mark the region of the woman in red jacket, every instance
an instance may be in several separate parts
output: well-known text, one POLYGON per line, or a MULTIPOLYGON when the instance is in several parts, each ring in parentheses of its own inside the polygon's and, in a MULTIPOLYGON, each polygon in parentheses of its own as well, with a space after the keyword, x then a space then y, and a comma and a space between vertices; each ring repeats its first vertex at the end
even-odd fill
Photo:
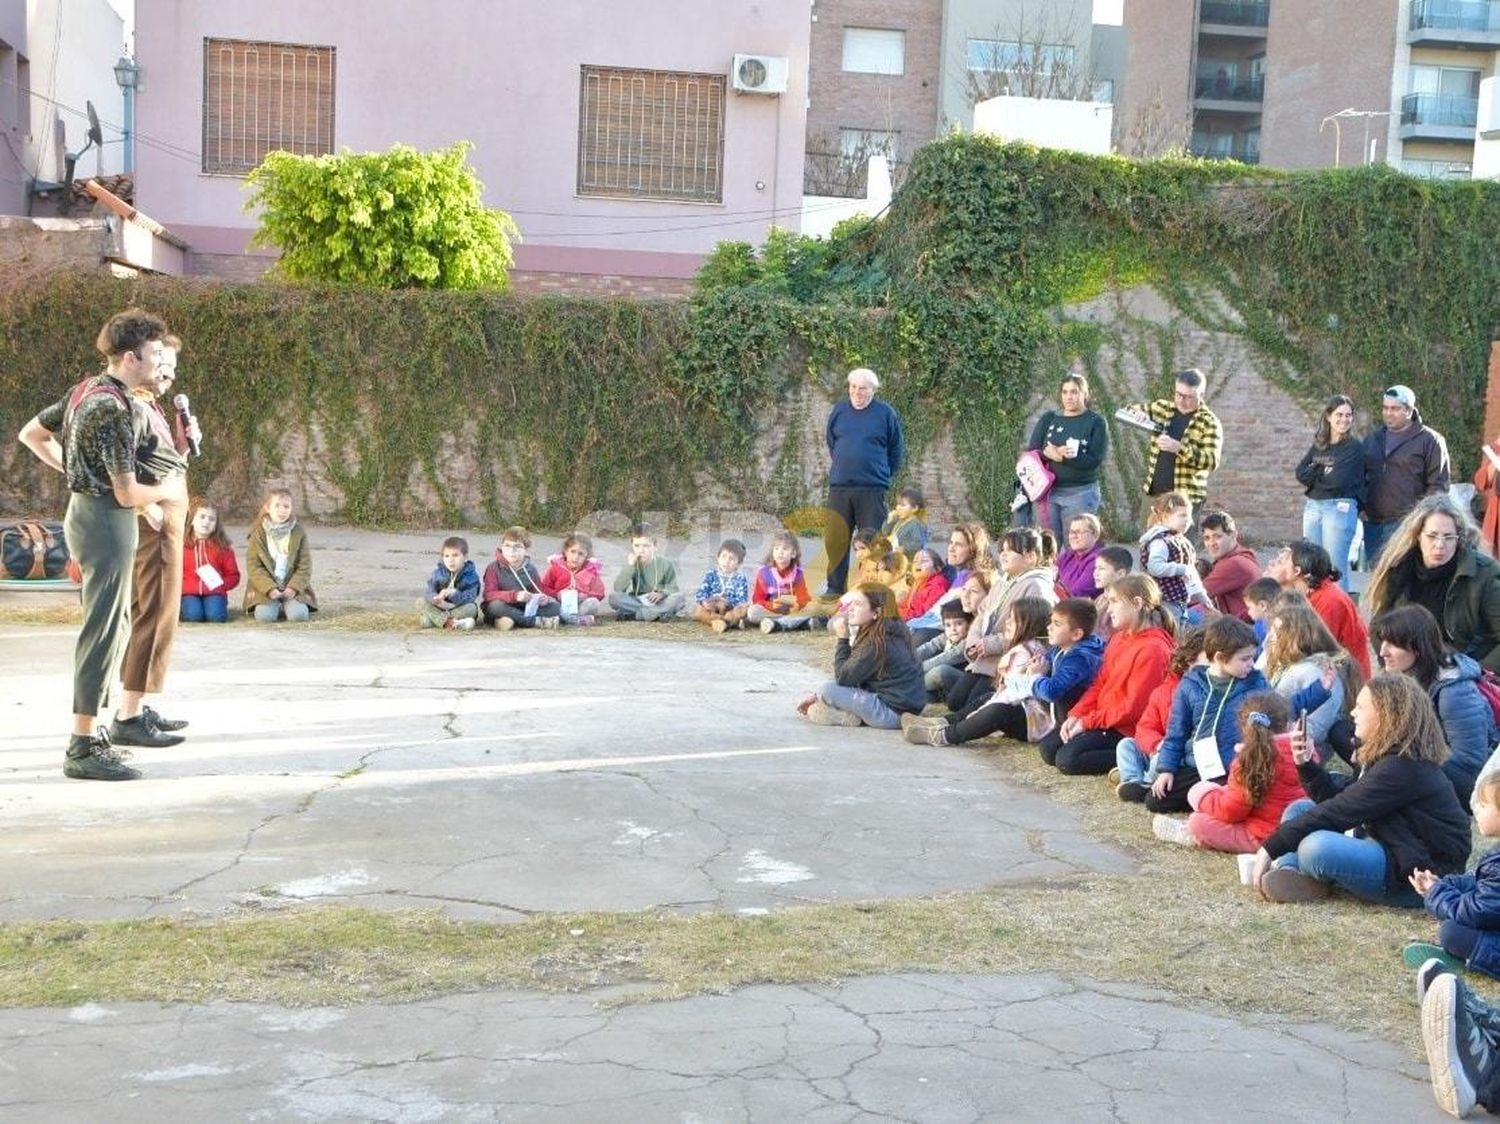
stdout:
POLYGON ((1246 697, 1239 710, 1240 743, 1225 784, 1200 780, 1188 793, 1188 803, 1194 810, 1187 820, 1158 814, 1153 821, 1154 834, 1166 841, 1240 854, 1253 854, 1277 828, 1287 807, 1304 795, 1288 738, 1277 738, 1286 731, 1290 716, 1287 702, 1275 691, 1259 691, 1246 697))
POLYGON ((219 522, 217 509, 200 496, 192 500, 188 518, 188 533, 184 542, 183 589, 180 606, 179 621, 225 623, 228 618, 228 593, 239 585, 241 577, 232 545, 219 522))
POLYGON ((1074 706, 1067 720, 1038 744, 1043 760, 1069 775, 1104 775, 1115 765, 1117 744, 1133 734, 1154 687, 1166 676, 1174 646, 1175 626, 1172 616, 1163 606, 1160 589, 1148 575, 1131 574, 1117 581, 1107 592, 1107 606, 1115 632, 1107 645, 1098 677, 1074 706))

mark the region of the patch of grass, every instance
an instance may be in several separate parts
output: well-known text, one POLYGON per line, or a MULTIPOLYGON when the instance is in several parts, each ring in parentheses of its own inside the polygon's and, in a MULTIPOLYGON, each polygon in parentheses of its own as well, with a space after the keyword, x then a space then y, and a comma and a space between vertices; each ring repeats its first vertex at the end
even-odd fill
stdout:
POLYGON ((10 604, 0 605, 0 624, 11 625, 79 625, 82 619, 81 607, 75 600, 67 604, 10 604))
POLYGON ((1093 875, 931 898, 811 905, 754 917, 723 914, 604 913, 549 915, 511 924, 454 921, 436 914, 314 907, 204 921, 41 922, 0 925, 0 1006, 52 1006, 92 1001, 225 999, 307 1005, 394 1001, 498 985, 574 990, 610 983, 638 983, 638 998, 669 998, 766 982, 814 981, 904 971, 1007 973, 1050 971, 1148 985, 1240 1012, 1266 1012, 1293 1020, 1328 1021, 1416 1046, 1418 1033, 1409 977, 1398 956, 1404 940, 1433 932, 1425 916, 1338 899, 1312 906, 1270 906, 1239 884, 1231 857, 1156 843, 1141 808, 1117 803, 1105 781, 1066 778, 1041 765, 1031 748, 1002 743, 982 749, 1005 780, 1042 789, 1079 812, 1087 830, 1136 854, 1141 865, 1134 875, 1093 875))

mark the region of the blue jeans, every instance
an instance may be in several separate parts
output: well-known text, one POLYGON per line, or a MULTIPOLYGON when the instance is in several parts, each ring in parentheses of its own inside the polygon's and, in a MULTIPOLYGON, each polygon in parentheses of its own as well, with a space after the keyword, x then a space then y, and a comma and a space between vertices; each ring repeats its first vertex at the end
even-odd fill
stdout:
POLYGON ((829 706, 855 714, 867 725, 875 728, 895 730, 900 728, 900 715, 889 707, 874 693, 856 688, 846 687, 830 681, 821 685, 817 692, 818 698, 829 706))
POLYGON ((1100 489, 1098 483, 1061 487, 1054 486, 1047 497, 1051 528, 1057 537, 1060 548, 1067 545, 1067 527, 1073 517, 1082 514, 1098 514, 1101 498, 1100 489))
POLYGON ((305 603, 294 600, 277 600, 256 605, 253 610, 254 619, 268 624, 282 619, 284 613, 286 620, 292 622, 304 622, 309 619, 310 609, 305 603))
POLYGON ((180 621, 194 623, 204 622, 223 623, 228 620, 228 594, 218 593, 199 596, 186 594, 182 595, 179 617, 180 621))
POLYGON ((1134 739, 1125 737, 1116 745, 1116 762, 1120 775, 1120 783, 1133 783, 1152 784, 1158 774, 1155 757, 1144 754, 1138 747, 1134 739))
POLYGON ((1351 497, 1320 500, 1305 500, 1303 516, 1303 537, 1324 547, 1336 568, 1343 573, 1339 584, 1347 593, 1350 589, 1349 572, 1349 553, 1358 526, 1358 504, 1351 497))
POLYGON ((1380 553, 1388 539, 1400 521, 1375 522, 1367 519, 1363 521, 1365 568, 1372 572, 1378 561, 1380 553))
MULTIPOLYGON (((1391 891, 1386 884, 1387 859, 1383 846, 1371 839, 1355 838, 1330 830, 1320 830, 1311 833, 1302 840, 1295 852, 1282 856, 1274 865, 1300 871, 1305 876, 1328 883, 1366 901, 1405 908, 1422 908, 1423 898, 1407 885, 1391 891)), ((1311 800, 1298 800, 1289 805, 1282 816, 1282 822, 1292 821, 1316 805, 1311 800)))

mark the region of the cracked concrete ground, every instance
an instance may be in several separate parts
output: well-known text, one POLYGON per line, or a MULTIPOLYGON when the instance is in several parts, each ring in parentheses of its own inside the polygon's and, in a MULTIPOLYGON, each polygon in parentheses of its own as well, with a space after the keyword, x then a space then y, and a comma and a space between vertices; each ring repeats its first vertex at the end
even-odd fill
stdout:
POLYGON ((953 1121, 1343 1121, 1440 1119, 1421 1071, 1387 1043, 1331 1033, 1325 1028, 1234 1020, 1175 1005, 1156 992, 1041 975, 1003 978, 905 975, 824 986, 757 986, 732 994, 645 1005, 599 1006, 591 998, 505 991, 460 995, 397 1007, 287 1010, 256 1005, 179 1007, 135 1004, 0 1013, 0 1112, 11 1123, 174 1119, 443 1121, 953 1121))
MULTIPOLYGON (((295 900, 441 909, 449 915, 508 921, 537 911, 643 909, 771 911, 801 902, 906 896, 1102 871, 1130 874, 1128 857, 1082 832, 1072 811, 1000 782, 979 754, 915 748, 884 732, 810 727, 790 704, 821 677, 799 645, 630 639, 626 626, 570 635, 349 633, 284 627, 185 630, 163 709, 193 721, 186 746, 136 755, 148 779, 123 785, 69 783, 59 773, 74 629, 4 624, 0 661, 0 920, 201 915, 295 900)), ((495 990, 410 1004, 302 1011, 247 1004, 97 1006, 0 1012, 0 1116, 9 1121, 221 1119, 524 1120, 1316 1120, 1437 1118, 1421 1066, 1401 1047, 1320 1027, 1214 1014, 1151 991, 1051 977, 886 976, 823 987, 750 987, 730 995, 611 1008, 612 991, 566 996, 495 990)), ((323 597, 345 582, 367 607, 404 609, 431 554, 431 538, 318 529, 323 597)), ((690 551, 676 555, 685 577, 707 562, 690 551)))
POLYGON ((170 712, 192 722, 186 745, 134 755, 148 779, 123 785, 81 784, 61 777, 58 724, 73 634, 65 628, 30 628, 27 646, 0 645, 7 733, 0 754, 0 814, 8 825, 0 849, 0 919, 139 916, 208 912, 281 898, 447 908, 458 916, 497 919, 556 910, 770 909, 793 902, 923 894, 1132 866, 1122 854, 1082 834, 1074 815, 1035 793, 1005 788, 975 755, 918 751, 888 732, 812 727, 791 704, 818 677, 801 647, 624 639, 625 626, 582 634, 333 633, 280 628, 184 631, 173 672, 170 712))

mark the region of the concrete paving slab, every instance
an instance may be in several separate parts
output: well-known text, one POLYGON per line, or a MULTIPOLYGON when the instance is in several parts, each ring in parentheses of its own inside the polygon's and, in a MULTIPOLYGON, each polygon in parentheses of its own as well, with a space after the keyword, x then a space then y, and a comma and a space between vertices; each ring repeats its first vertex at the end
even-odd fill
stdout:
POLYGON ((1083 834, 1075 816, 1038 794, 1008 787, 972 752, 912 748, 890 732, 813 727, 794 712, 794 699, 823 677, 798 645, 631 639, 624 626, 568 634, 343 632, 287 626, 183 629, 170 682, 170 713, 192 721, 184 746, 135 752, 147 779, 122 785, 84 784, 63 779, 59 767, 73 632, 63 627, 28 628, 25 645, 0 644, 6 734, 0 745, 0 919, 129 917, 311 900, 444 908, 456 916, 502 919, 555 910, 768 909, 797 902, 925 894, 1134 867, 1124 854, 1083 834))
POLYGON ((816 986, 756 986, 740 992, 653 1004, 602 1006, 597 997, 497 990, 398 1006, 294 1010, 262 1005, 93 1005, 66 1010, 0 1012, 0 1112, 14 1124, 177 1119, 434 1121, 982 1121, 1322 1121, 1442 1119, 1424 1078, 1406 1072, 1404 1051, 1325 1028, 1265 1025, 1175 1003, 1147 988, 1128 1000, 1089 980, 1042 975, 997 977, 903 975, 816 986))

